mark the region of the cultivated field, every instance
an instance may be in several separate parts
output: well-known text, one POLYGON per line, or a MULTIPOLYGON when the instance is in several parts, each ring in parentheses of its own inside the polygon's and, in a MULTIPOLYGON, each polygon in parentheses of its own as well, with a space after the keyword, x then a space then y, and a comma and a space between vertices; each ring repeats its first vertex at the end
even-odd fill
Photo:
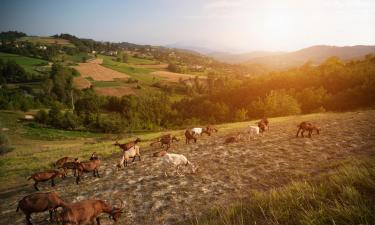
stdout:
POLYGON ((134 89, 135 88, 129 87, 121 86, 123 87, 104 87, 96 88, 95 90, 99 95, 108 96, 115 96, 120 97, 126 95, 133 95, 136 93, 134 89))
POLYGON ((1 59, 5 61, 10 60, 14 61, 21 66, 28 72, 30 72, 32 73, 36 71, 40 64, 47 64, 47 61, 40 59, 39 59, 12 54, 0 52, 0 59, 1 59))
POLYGON ((194 75, 186 74, 177 73, 166 71, 157 71, 150 73, 150 75, 162 78, 169 82, 178 82, 181 80, 186 80, 191 79, 195 77, 194 75))
MULTIPOLYGON (((84 138, 65 141, 57 141, 15 140, 15 151, 2 156, 0 177, 2 185, 0 208, 0 224, 22 224, 25 216, 15 212, 18 201, 24 196, 34 192, 31 182, 27 182, 26 178, 33 172, 48 168, 53 161, 64 155, 77 156, 87 158, 90 153, 95 151, 105 159, 100 170, 101 178, 93 178, 91 173, 86 175, 81 184, 76 185, 72 176, 63 181, 58 178, 56 188, 50 188, 49 183, 40 185, 42 191, 56 190, 67 202, 76 201, 88 198, 98 198, 112 200, 118 196, 126 202, 125 212, 118 224, 174 224, 189 221, 215 206, 225 205, 248 195, 249 190, 265 191, 286 185, 293 181, 308 180, 322 173, 328 173, 343 161, 353 158, 364 156, 373 160, 375 153, 375 110, 356 112, 315 114, 270 119, 270 129, 265 135, 231 144, 223 144, 223 139, 229 135, 244 131, 249 124, 253 125, 255 121, 218 125, 219 132, 210 137, 202 136, 196 144, 185 145, 184 140, 172 145, 170 152, 184 154, 198 169, 195 175, 188 170, 181 176, 164 177, 159 158, 151 157, 152 153, 159 150, 157 146, 149 147, 149 142, 143 142, 141 146, 142 161, 137 161, 121 171, 116 171, 115 167, 121 152, 110 139, 84 138), (321 125, 322 130, 320 135, 315 135, 311 138, 295 138, 298 122, 308 120, 321 125)), ((33 216, 34 224, 48 224, 48 213, 33 216)), ((150 140, 162 134, 161 133, 138 135, 144 140, 150 140)), ((107 216, 102 215, 102 224, 112 224, 107 216)), ((16 139, 23 133, 19 127, 18 132, 9 136, 16 139)), ((176 134, 182 139, 183 131, 171 131, 176 134)))
POLYGON ((29 37, 23 37, 18 40, 23 41, 28 41, 35 44, 39 43, 40 44, 50 45, 54 44, 66 46, 71 47, 76 47, 68 40, 59 38, 47 37, 31 36, 27 36, 29 37))
POLYGON ((126 79, 130 77, 127 74, 115 71, 116 70, 109 69, 100 65, 103 61, 100 59, 93 59, 95 60, 91 60, 86 63, 79 63, 79 65, 73 67, 76 69, 80 72, 81 76, 86 77, 91 77, 93 80, 98 81, 111 81, 117 78, 122 79, 126 79))

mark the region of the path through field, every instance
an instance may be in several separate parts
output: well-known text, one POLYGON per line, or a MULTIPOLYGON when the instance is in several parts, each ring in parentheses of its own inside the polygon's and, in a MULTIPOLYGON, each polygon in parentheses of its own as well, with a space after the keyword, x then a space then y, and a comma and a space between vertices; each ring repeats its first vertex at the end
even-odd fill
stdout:
MULTIPOLYGON (((63 181, 58 180, 56 190, 68 202, 90 198, 113 199, 119 197, 126 202, 125 213, 118 224, 175 224, 183 220, 187 220, 219 204, 226 204, 246 195, 250 189, 266 190, 284 185, 293 180, 309 179, 322 171, 334 166, 336 162, 353 155, 368 154, 374 156, 375 150, 375 111, 366 111, 337 114, 323 114, 270 119, 270 130, 262 137, 258 137, 253 140, 224 145, 222 140, 227 136, 241 130, 221 131, 211 137, 204 136, 198 140, 197 144, 186 145, 182 140, 177 144, 173 145, 170 152, 185 154, 198 168, 195 174, 186 169, 184 176, 176 176, 164 177, 159 158, 152 158, 152 154, 157 148, 148 148, 143 150, 142 160, 131 163, 129 167, 120 171, 113 169, 117 159, 105 161, 100 171, 102 178, 93 178, 91 174, 87 174, 80 185, 76 185, 72 176, 63 181), (308 119, 322 126, 321 135, 315 135, 311 138, 295 138, 296 126, 300 121, 308 119)), ((0 224, 21 224, 24 220, 23 214, 15 212, 17 201, 26 195, 34 192, 31 184, 15 192, 1 193, 1 205, 0 224)), ((33 216, 34 224, 47 224, 48 213, 33 216)), ((53 189, 46 184, 41 184, 41 189, 45 191, 53 189)), ((112 224, 108 217, 103 215, 103 224, 112 224)))

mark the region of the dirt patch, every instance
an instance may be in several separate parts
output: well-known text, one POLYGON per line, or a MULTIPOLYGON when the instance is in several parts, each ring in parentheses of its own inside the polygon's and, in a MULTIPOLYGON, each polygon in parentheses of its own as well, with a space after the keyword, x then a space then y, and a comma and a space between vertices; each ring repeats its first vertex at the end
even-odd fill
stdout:
POLYGON ((102 59, 95 59, 91 60, 86 63, 79 63, 79 65, 73 67, 76 69, 80 72, 81 76, 86 77, 90 77, 96 81, 112 81, 117 78, 122 79, 128 79, 129 75, 120 72, 104 67, 100 65, 102 63, 102 59))
MULTIPOLYGON (((375 152, 375 111, 333 114, 296 116, 282 118, 270 119, 270 129, 265 135, 231 144, 223 144, 226 136, 245 131, 247 126, 255 123, 245 124, 243 128, 233 129, 226 132, 222 130, 210 137, 205 135, 199 138, 196 144, 187 145, 182 141, 173 144, 169 152, 183 154, 198 168, 195 175, 185 168, 183 176, 179 176, 172 174, 168 177, 164 177, 160 158, 152 158, 152 153, 159 149, 156 145, 152 147, 145 147, 141 149, 142 161, 136 161, 120 172, 115 169, 121 150, 114 159, 104 161, 99 171, 101 178, 94 178, 91 173, 86 175, 79 185, 74 184, 74 179, 71 175, 65 180, 57 179, 55 188, 51 188, 49 183, 40 185, 40 189, 44 191, 56 190, 67 202, 90 198, 97 198, 111 200, 118 197, 124 200, 126 209, 118 224, 175 224, 183 220, 191 218, 215 206, 223 203, 227 204, 239 198, 246 196, 248 191, 252 189, 265 190, 275 187, 279 187, 292 181, 308 179, 323 168, 328 169, 337 162, 354 155, 361 155, 375 152), (297 123, 308 120, 318 124, 322 127, 321 135, 315 135, 311 138, 296 138, 297 123)), ((17 202, 24 196, 34 192, 32 182, 26 183, 15 192, 0 193, 1 198, 0 207, 0 224, 22 224, 24 220, 24 215, 15 212, 17 202)), ((32 215, 34 224, 47 224, 48 213, 32 215)), ((112 224, 107 216, 102 215, 102 224, 112 224)), ((118 149, 109 144, 107 148, 118 149)), ((100 148, 95 151, 100 155, 100 148)), ((184 134, 181 130, 180 137, 184 134)))
POLYGON ((186 80, 190 79, 195 78, 195 75, 185 74, 177 73, 166 71, 156 71, 149 74, 151 75, 163 78, 170 82, 179 82, 181 80, 186 80))
POLYGON ((95 88, 95 90, 99 95, 110 96, 115 96, 120 97, 126 95, 135 95, 135 90, 131 87, 103 87, 101 88, 95 88))
POLYGON ((74 77, 73 82, 75 88, 82 89, 89 88, 91 86, 91 82, 84 78, 85 77, 79 76, 81 77, 74 77))

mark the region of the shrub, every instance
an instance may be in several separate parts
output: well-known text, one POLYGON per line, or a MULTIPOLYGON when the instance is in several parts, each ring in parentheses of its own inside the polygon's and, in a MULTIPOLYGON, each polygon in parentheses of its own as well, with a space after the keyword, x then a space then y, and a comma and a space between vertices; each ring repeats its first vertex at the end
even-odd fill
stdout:
POLYGON ((266 97, 262 99, 260 98, 256 101, 252 102, 251 106, 253 110, 257 112, 258 116, 274 117, 281 116, 295 115, 301 113, 300 105, 296 99, 290 95, 284 90, 278 91, 271 91, 266 97))

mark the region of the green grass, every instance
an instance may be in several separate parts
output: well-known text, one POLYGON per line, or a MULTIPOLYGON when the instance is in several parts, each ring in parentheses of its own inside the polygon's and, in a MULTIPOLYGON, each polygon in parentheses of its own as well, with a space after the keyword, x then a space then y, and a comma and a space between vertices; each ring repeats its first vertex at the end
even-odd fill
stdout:
POLYGON ((94 82, 90 82, 96 87, 115 87, 124 86, 125 83, 121 81, 92 81, 94 82))
POLYGON ((0 52, 0 58, 4 60, 12 60, 14 61, 21 66, 28 72, 32 72, 32 73, 36 72, 36 70, 39 64, 43 63, 47 63, 47 61, 45 60, 28 57, 12 54, 0 52))
POLYGON ((102 66, 112 69, 116 71, 121 72, 127 74, 133 78, 143 82, 149 85, 158 81, 160 81, 160 78, 149 75, 150 72, 156 71, 155 69, 145 68, 138 68, 126 63, 117 62, 113 60, 113 57, 100 55, 99 58, 102 58, 103 60, 102 66))
POLYGON ((370 159, 364 160, 352 159, 347 160, 337 169, 307 182, 294 182, 284 187, 273 189, 269 191, 260 191, 252 190, 247 198, 235 204, 214 209, 205 215, 193 221, 188 222, 189 224, 200 225, 233 225, 256 224, 260 225, 264 224, 271 225, 285 224, 296 225, 303 224, 310 225, 323 225, 330 224, 334 225, 359 224, 375 224, 375 161, 370 159))
POLYGON ((54 129, 50 128, 34 127, 25 126, 25 132, 23 136, 23 137, 31 139, 42 140, 51 140, 49 141, 58 140, 65 140, 81 138, 89 138, 96 137, 100 136, 100 134, 90 133, 92 132, 76 131, 70 131, 54 129))

